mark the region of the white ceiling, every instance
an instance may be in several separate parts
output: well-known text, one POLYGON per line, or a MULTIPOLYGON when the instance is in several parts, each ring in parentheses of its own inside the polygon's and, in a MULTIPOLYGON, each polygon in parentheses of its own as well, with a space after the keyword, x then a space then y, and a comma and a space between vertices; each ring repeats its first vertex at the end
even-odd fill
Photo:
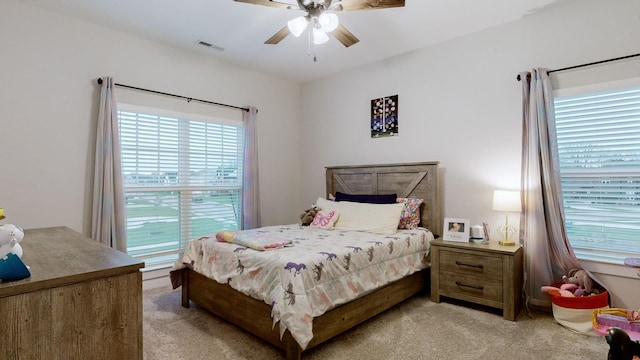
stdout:
POLYGON ((329 42, 315 47, 317 62, 308 53, 306 33, 298 39, 290 35, 277 45, 265 45, 264 41, 284 26, 287 21, 302 14, 297 11, 236 2, 232 0, 22 0, 22 1, 73 17, 209 56, 247 68, 302 83, 347 69, 356 67, 521 18, 556 3, 561 0, 406 0, 406 7, 339 13, 340 23, 361 40, 347 49, 333 37, 329 42), (195 44, 200 40, 221 47, 222 51, 195 44))

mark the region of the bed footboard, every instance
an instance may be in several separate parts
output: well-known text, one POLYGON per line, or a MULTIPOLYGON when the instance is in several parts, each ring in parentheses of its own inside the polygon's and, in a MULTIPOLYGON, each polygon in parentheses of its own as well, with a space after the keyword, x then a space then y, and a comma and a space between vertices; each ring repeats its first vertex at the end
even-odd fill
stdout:
MULTIPOLYGON (((201 307, 226 320, 279 348, 285 352, 287 360, 301 360, 302 349, 287 330, 281 341, 278 328, 272 328, 271 309, 269 305, 245 295, 225 284, 221 284, 186 267, 182 272, 182 306, 189 307, 189 302, 193 301, 201 307), (242 312, 235 311, 239 308, 243 308, 242 312)), ((429 278, 429 270, 426 269, 392 283, 365 296, 338 307, 314 319, 314 336, 306 349, 310 349, 392 307, 421 291, 425 288, 429 278)))

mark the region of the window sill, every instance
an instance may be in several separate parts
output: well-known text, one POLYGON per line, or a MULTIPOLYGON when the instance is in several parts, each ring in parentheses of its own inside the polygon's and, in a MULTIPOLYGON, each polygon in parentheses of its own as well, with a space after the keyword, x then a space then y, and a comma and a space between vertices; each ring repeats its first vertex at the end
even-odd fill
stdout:
POLYGON ((615 264, 596 261, 590 260, 579 260, 580 264, 586 269, 593 273, 609 275, 634 279, 640 279, 640 269, 634 268, 620 264, 615 264))

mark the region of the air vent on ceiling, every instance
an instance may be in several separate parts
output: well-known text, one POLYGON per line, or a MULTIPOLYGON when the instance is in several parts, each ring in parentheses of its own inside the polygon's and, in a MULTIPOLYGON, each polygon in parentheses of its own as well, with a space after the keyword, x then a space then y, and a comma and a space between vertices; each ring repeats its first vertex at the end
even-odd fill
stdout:
POLYGON ((220 51, 224 51, 224 48, 216 45, 214 45, 208 42, 200 40, 199 40, 195 42, 195 43, 202 46, 214 49, 220 51))

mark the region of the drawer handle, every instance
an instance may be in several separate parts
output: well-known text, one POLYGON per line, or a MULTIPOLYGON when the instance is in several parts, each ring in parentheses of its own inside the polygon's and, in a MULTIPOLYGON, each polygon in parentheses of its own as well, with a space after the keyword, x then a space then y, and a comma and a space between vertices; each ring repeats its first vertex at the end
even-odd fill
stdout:
POLYGON ((483 265, 469 264, 463 263, 459 261, 457 261, 455 262, 457 266, 463 266, 476 268, 481 269, 483 269, 483 265))
POLYGON ((482 286, 469 285, 461 283, 461 282, 456 281, 456 285, 459 287, 466 287, 478 290, 483 290, 484 287, 482 286))

